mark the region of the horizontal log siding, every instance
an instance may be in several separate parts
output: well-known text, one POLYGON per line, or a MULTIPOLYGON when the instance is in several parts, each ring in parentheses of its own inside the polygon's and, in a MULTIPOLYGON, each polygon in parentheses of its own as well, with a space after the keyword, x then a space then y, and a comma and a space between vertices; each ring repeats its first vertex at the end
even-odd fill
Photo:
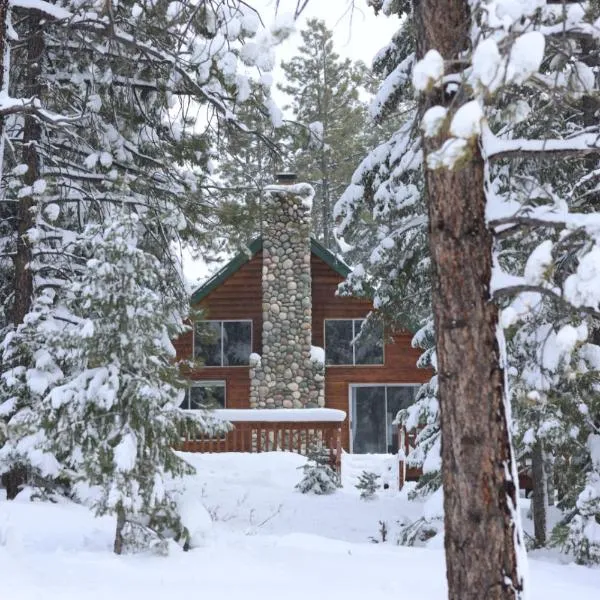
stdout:
MULTIPOLYGON (((417 368, 416 363, 421 351, 411 346, 412 334, 408 332, 401 332, 390 337, 394 342, 384 344, 384 365, 350 366, 326 366, 325 389, 326 407, 344 410, 349 414, 349 384, 421 383, 427 381, 431 375, 429 371, 417 368)), ((337 287, 344 279, 319 258, 313 255, 311 263, 313 290, 313 345, 324 347, 324 320, 330 318, 345 319, 365 317, 372 309, 371 301, 365 299, 336 296, 337 287)), ((342 427, 342 442, 344 449, 349 450, 349 419, 347 418, 342 427)))
MULTIPOLYGON (((262 348, 262 250, 241 267, 219 286, 208 294, 194 309, 203 311, 202 318, 217 320, 252 320, 252 351, 261 354, 262 348)), ((249 408, 249 399, 250 383, 248 367, 201 367, 187 375, 193 380, 221 380, 226 382, 226 408, 249 408)), ((193 335, 191 330, 174 342, 178 358, 191 358, 193 354, 193 335)))
MULTIPOLYGON (((384 351, 385 364, 364 366, 330 366, 326 368, 325 399, 327 408, 337 408, 349 413, 349 385, 361 383, 418 383, 427 381, 431 375, 429 371, 417 368, 415 364, 421 352, 411 346, 412 333, 403 332, 393 335, 393 343, 386 343, 384 351)), ((221 285, 210 293, 197 307, 205 310, 205 318, 220 319, 251 319, 253 323, 253 351, 261 354, 262 306, 262 252, 259 252, 221 285)), ((369 300, 336 296, 337 287, 343 278, 313 253, 311 261, 312 279, 313 345, 324 347, 324 320, 328 318, 364 318, 373 307, 369 300)), ((194 380, 226 380, 227 408, 249 408, 249 370, 244 367, 204 367, 194 371, 189 377, 194 380)), ((192 332, 175 341, 179 358, 192 357, 192 332)), ((347 418, 342 427, 342 441, 344 449, 349 450, 349 422, 347 418)))

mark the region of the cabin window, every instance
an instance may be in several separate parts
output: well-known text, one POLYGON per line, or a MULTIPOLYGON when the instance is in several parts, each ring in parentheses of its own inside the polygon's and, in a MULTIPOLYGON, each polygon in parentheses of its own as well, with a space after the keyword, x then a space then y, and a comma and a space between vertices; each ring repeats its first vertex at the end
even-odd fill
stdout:
POLYGON ((325 348, 327 365, 372 365, 383 364, 384 360, 383 351, 383 331, 380 325, 371 323, 361 332, 366 319, 325 319, 325 348))
POLYGON ((201 360, 205 366, 248 366, 252 343, 252 320, 232 320, 206 320, 196 322, 194 340, 194 357, 201 360))
POLYGON ((224 381, 194 381, 188 390, 185 398, 181 405, 181 408, 194 410, 201 409, 217 409, 225 407, 226 399, 226 386, 224 381))
POLYGON ((368 384, 352 384, 351 389, 351 417, 352 453, 396 454, 398 450, 398 428, 394 421, 399 411, 407 408, 415 402, 420 384, 390 384, 386 385, 368 384))

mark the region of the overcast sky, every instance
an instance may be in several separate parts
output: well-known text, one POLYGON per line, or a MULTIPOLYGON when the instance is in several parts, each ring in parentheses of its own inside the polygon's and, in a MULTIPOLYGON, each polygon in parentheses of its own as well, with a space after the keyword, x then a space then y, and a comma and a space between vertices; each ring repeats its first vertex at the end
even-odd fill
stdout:
MULTIPOLYGON (((368 7, 365 0, 310 0, 298 23, 297 30, 301 30, 304 26, 307 18, 316 17, 325 20, 327 25, 334 33, 335 50, 342 56, 357 60, 361 60, 370 66, 373 57, 381 48, 389 42, 399 25, 398 18, 375 17, 372 9, 368 7)), ((218 265, 207 266, 202 260, 192 260, 186 253, 184 260, 184 273, 187 280, 195 283, 205 279, 218 269, 218 265)), ((297 32, 276 49, 277 62, 294 57, 301 42, 301 35, 297 32)), ((276 0, 247 0, 247 2, 258 10, 264 23, 268 26, 275 18, 276 0)), ((280 0, 279 13, 293 13, 296 6, 296 0, 280 0)), ((285 97, 274 90, 275 99, 280 105, 285 101, 285 97)), ((283 74, 279 68, 274 71, 275 81, 279 81, 283 74)))
MULTIPOLYGON (((319 18, 324 20, 329 28, 333 30, 336 51, 340 54, 356 60, 362 60, 370 67, 371 60, 380 48, 387 44, 398 27, 399 21, 396 17, 387 18, 382 15, 375 17, 373 10, 367 6, 366 0, 309 0, 308 4, 301 16, 297 29, 302 29, 307 18, 319 18)), ((271 23, 275 17, 276 0, 250 0, 249 4, 257 8, 265 24, 271 23)), ((285 60, 292 56, 300 41, 300 35, 296 33, 280 47, 278 54, 285 60)), ((280 0, 279 9, 281 13, 293 13, 297 0, 280 0)))

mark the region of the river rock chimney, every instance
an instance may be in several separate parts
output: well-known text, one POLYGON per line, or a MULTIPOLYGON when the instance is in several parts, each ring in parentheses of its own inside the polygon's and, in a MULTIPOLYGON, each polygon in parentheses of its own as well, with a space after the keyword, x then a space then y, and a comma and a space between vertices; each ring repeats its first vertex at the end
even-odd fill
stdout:
POLYGON ((324 365, 319 361, 320 356, 311 354, 312 322, 311 278, 311 245, 310 238, 312 199, 315 191, 308 183, 296 183, 296 175, 289 173, 283 173, 277 176, 277 184, 266 187, 263 208, 263 224, 262 311, 263 315, 262 356, 252 355, 250 367, 251 388, 250 393, 250 405, 254 408, 296 408, 324 406, 324 365))

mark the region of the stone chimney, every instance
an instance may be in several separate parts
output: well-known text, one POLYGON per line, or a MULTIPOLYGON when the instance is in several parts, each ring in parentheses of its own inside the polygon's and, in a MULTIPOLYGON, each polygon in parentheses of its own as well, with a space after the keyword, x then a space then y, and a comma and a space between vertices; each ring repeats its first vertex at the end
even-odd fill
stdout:
POLYGON ((252 355, 250 369, 251 386, 250 402, 251 408, 296 408, 324 406, 324 365, 311 357, 312 317, 311 284, 311 256, 310 239, 312 199, 315 191, 306 183, 295 184, 295 174, 282 174, 277 177, 278 184, 267 187, 263 207, 263 243, 262 298, 263 325, 262 338, 262 357, 252 355))

